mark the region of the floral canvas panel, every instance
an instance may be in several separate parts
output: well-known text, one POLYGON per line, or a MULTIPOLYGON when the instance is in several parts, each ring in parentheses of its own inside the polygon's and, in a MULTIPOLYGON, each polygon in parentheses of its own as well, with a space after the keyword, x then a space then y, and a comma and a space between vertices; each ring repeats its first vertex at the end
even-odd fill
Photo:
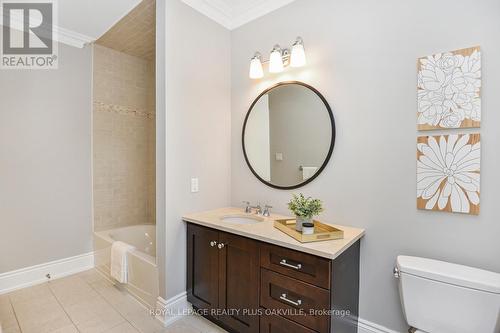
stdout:
POLYGON ((480 134, 465 134, 461 135, 424 136, 418 137, 417 150, 417 205, 419 209, 478 215, 480 210, 480 134))
POLYGON ((481 55, 479 46, 450 52, 436 54, 418 59, 417 64, 418 75, 417 90, 418 110, 417 114, 418 130, 427 130, 449 128, 475 128, 480 127, 481 115, 481 55))

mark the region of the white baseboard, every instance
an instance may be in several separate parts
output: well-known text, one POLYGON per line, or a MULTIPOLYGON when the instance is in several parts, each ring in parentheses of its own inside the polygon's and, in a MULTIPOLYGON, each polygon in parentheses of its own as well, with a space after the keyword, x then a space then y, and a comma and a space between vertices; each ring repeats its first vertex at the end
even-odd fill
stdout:
POLYGON ((167 300, 163 299, 162 297, 158 297, 157 304, 156 314, 156 318, 162 322, 164 326, 168 326, 180 319, 184 316, 189 314, 192 308, 190 304, 187 300, 187 292, 183 292, 167 300))
POLYGON ((366 320, 359 318, 358 319, 358 333, 401 333, 396 331, 395 331, 385 327, 366 320))
POLYGON ((33 266, 24 268, 17 270, 0 274, 0 294, 8 293, 8 292, 46 282, 49 280, 45 275, 50 274, 50 279, 56 279, 90 269, 94 267, 94 252, 84 254, 58 260, 33 266))

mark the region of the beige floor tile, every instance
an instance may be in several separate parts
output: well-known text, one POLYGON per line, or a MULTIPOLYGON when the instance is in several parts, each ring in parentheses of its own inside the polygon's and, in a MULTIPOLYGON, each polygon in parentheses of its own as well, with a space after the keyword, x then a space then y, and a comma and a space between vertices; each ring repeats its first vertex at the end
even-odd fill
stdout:
POLYGON ((83 280, 89 284, 90 284, 106 279, 101 275, 103 274, 99 273, 96 269, 92 269, 77 274, 77 276, 78 276, 83 279, 83 280))
POLYGON ((205 333, 227 333, 209 321, 199 316, 194 315, 184 317, 166 328, 156 319, 150 315, 149 311, 124 290, 118 288, 94 270, 84 272, 37 286, 17 291, 6 296, 0 296, 0 319, 4 325, 4 333, 22 333, 39 333, 205 333), (16 314, 21 328, 17 326, 16 314), (11 327, 6 329, 7 321, 11 327))
POLYGON ((192 315, 188 316, 185 316, 182 320, 184 323, 195 328, 203 333, 226 333, 228 332, 224 330, 210 321, 200 316, 196 315, 192 315))
POLYGON ((106 333, 138 333, 139 331, 134 328, 130 323, 126 322, 124 323, 119 325, 105 332, 106 333))
POLYGON ((106 280, 102 280, 92 284, 92 287, 123 316, 125 317, 129 314, 139 312, 149 313, 149 311, 126 291, 125 290, 121 290, 110 282, 106 280))
POLYGON ((11 327, 9 328, 3 329, 3 332, 1 333, 21 333, 21 331, 19 327, 17 326, 13 327, 11 327))
POLYGON ((49 282, 49 287, 60 303, 65 307, 69 306, 88 298, 93 296, 94 291, 92 287, 80 277, 77 275, 67 277, 63 278, 49 282))
POLYGON ((187 324, 184 319, 182 319, 175 322, 171 325, 166 328, 162 333, 200 333, 202 332, 193 327, 187 324))
POLYGON ((21 329, 23 333, 45 333, 52 332, 71 325, 72 323, 54 296, 45 296, 41 298, 35 298, 29 301, 17 302, 13 302, 13 306, 21 329))
POLYGON ((48 283, 44 283, 39 285, 18 290, 8 294, 13 305, 23 302, 32 300, 34 299, 49 298, 53 296, 48 286, 48 283))
POLYGON ((78 331, 74 325, 70 325, 54 331, 50 332, 51 333, 78 333, 78 331))
POLYGON ((92 296, 81 300, 81 301, 65 307, 65 309, 71 319, 76 325, 79 331, 83 333, 100 333, 110 329, 124 322, 124 318, 117 312, 99 295, 93 290, 92 296))
POLYGON ((161 333, 165 332, 165 328, 159 320, 154 317, 149 315, 149 313, 145 310, 127 314, 125 317, 134 327, 142 333, 161 333))
POLYGON ((13 328, 18 326, 17 320, 14 313, 9 297, 10 296, 4 295, 0 295, 0 321, 1 325, 4 330, 4 331, 8 328, 13 328))

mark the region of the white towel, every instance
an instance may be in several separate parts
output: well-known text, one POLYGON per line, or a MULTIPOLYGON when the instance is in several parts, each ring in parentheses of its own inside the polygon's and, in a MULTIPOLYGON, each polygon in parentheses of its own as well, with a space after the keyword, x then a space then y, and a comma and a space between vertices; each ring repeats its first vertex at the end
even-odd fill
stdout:
POLYGON ((128 283, 128 268, 127 253, 136 248, 128 244, 120 241, 116 241, 112 243, 111 252, 111 276, 117 280, 121 283, 128 283))
POLYGON ((306 180, 310 178, 317 172, 318 168, 319 167, 304 167, 306 166, 302 167, 302 174, 303 180, 306 180))

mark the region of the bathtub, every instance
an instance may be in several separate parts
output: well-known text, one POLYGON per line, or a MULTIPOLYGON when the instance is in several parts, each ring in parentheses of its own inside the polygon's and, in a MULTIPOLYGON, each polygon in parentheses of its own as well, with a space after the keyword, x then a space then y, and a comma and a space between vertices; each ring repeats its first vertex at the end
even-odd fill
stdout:
POLYGON ((111 279, 110 272, 110 266, 111 246, 114 241, 121 241, 130 244, 136 248, 128 253, 129 270, 129 282, 120 286, 124 288, 137 299, 145 305, 151 308, 155 308, 156 303, 159 293, 158 269, 156 263, 156 229, 155 225, 134 225, 130 226, 94 232, 94 241, 95 261, 96 269, 111 279))

